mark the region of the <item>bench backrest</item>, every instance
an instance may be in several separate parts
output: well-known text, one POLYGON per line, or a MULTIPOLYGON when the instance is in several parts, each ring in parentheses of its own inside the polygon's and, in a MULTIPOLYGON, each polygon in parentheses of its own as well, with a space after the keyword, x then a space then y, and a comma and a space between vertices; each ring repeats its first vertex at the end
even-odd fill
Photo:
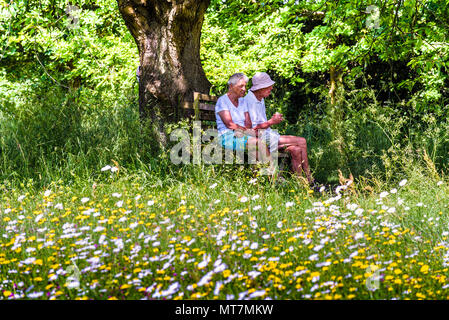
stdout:
POLYGON ((184 117, 190 117, 197 121, 215 122, 216 118, 215 117, 215 104, 218 99, 218 97, 196 92, 193 93, 194 98, 194 102, 184 102, 182 106, 184 113, 184 117))

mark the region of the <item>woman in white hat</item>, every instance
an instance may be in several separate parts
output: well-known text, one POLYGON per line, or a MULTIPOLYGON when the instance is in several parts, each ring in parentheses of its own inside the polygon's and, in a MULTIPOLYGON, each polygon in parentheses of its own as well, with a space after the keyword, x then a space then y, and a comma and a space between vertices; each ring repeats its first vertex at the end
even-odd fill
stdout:
POLYGON ((268 121, 267 119, 264 99, 269 96, 275 83, 266 72, 257 72, 252 79, 252 86, 248 92, 244 99, 249 113, 253 129, 257 131, 263 129, 264 132, 260 138, 264 139, 270 147, 270 151, 273 152, 277 149, 284 149, 291 154, 291 163, 293 169, 300 177, 304 171, 309 183, 313 183, 313 179, 310 172, 307 153, 307 143, 305 138, 301 137, 286 135, 280 135, 275 131, 270 129, 270 127, 283 121, 282 113, 275 113, 268 121))

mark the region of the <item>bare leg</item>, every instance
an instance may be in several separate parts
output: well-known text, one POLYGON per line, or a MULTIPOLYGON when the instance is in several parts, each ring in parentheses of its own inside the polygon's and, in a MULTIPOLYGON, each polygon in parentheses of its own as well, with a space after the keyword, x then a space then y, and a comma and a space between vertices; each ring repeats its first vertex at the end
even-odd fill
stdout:
MULTIPOLYGON (((300 165, 306 176, 310 184, 313 180, 311 176, 310 171, 308 160, 307 149, 307 144, 306 139, 302 137, 290 136, 280 136, 279 143, 279 148, 287 147, 286 149, 292 156, 292 166, 297 167, 297 161, 299 161, 300 165), (289 148, 291 151, 290 153, 289 148), (299 153, 300 155, 296 154, 299 153)), ((300 176, 302 174, 301 169, 298 171, 294 169, 300 176)))
POLYGON ((248 154, 250 157, 250 159, 254 159, 255 161, 260 160, 262 160, 262 162, 268 162, 270 159, 270 154, 269 150, 266 145, 262 140, 252 137, 250 138, 249 138, 247 143, 248 149, 248 154), (257 150, 259 149, 260 151, 257 150))
POLYGON ((248 149, 249 163, 255 163, 268 164, 268 168, 263 166, 260 170, 259 174, 264 175, 268 175, 273 178, 275 174, 276 170, 276 165, 272 160, 272 158, 268 148, 264 140, 255 138, 248 138, 248 149))
POLYGON ((297 146, 288 146, 286 149, 287 152, 290 153, 291 157, 291 165, 294 172, 298 174, 298 176, 301 176, 303 170, 302 169, 302 154, 301 150, 302 149, 297 146))

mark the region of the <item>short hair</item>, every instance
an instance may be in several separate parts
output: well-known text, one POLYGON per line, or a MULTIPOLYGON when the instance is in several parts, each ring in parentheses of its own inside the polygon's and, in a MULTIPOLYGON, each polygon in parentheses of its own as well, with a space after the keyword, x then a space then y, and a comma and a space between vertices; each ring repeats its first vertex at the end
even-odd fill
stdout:
POLYGON ((243 79, 246 83, 247 81, 248 83, 249 79, 244 73, 235 73, 229 78, 228 82, 228 86, 235 85, 241 80, 243 79))

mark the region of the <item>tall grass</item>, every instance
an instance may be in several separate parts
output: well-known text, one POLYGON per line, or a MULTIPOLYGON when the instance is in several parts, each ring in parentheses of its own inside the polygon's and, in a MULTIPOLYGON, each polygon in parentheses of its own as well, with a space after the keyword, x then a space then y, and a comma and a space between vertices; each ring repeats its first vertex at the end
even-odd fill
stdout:
POLYGON ((94 96, 93 91, 88 89, 72 91, 56 86, 46 84, 29 91, 16 104, 5 96, 1 99, 3 107, 0 114, 0 175, 2 179, 10 180, 31 178, 43 185, 59 179, 69 180, 75 177, 87 177, 98 168, 110 163, 116 162, 130 169, 137 168, 143 163, 150 164, 158 150, 159 146, 154 143, 151 125, 141 123, 137 110, 135 89, 132 94, 125 92, 94 96), (92 95, 86 99, 87 93, 92 95))
MULTIPOLYGON (((358 100, 349 96, 343 104, 341 131, 344 149, 338 148, 332 125, 336 123, 325 113, 305 112, 297 123, 284 125, 282 133, 305 136, 308 141, 311 168, 316 179, 335 188, 318 193, 308 189, 300 180, 286 173, 283 183, 258 174, 257 167, 235 165, 174 165, 169 161, 169 149, 158 146, 150 124, 141 124, 134 90, 95 94, 92 90, 67 91, 47 84, 17 96, 3 95, 0 119, 0 228, 4 231, 0 243, 0 290, 2 299, 105 299, 212 298, 334 299, 447 298, 446 274, 449 261, 447 218, 446 154, 448 149, 447 122, 435 116, 415 114, 403 115, 399 108, 379 105, 370 100, 363 107, 358 100), (106 165, 117 168, 117 171, 102 170, 106 165), (367 287, 368 280, 374 281, 376 288, 367 287), (73 278, 74 266, 80 270, 73 278), (356 180, 349 184, 350 173, 356 180)), ((187 126, 183 121, 170 127, 187 126)))
POLYGON ((415 155, 402 162, 402 171, 407 174, 400 183, 387 183, 377 179, 347 183, 335 192, 328 190, 317 194, 302 185, 299 179, 287 179, 285 183, 274 184, 266 177, 257 177, 250 169, 230 166, 198 166, 190 165, 167 169, 166 176, 151 170, 128 171, 121 167, 116 172, 96 170, 92 176, 66 183, 54 181, 39 189, 29 180, 16 185, 5 183, 1 185, 0 223, 3 233, 0 256, 0 299, 259 299, 263 298, 280 299, 447 299, 449 292, 446 277, 449 258, 447 222, 447 186, 428 157, 415 155))
POLYGON ((351 174, 357 179, 374 177, 387 183, 398 180, 403 174, 403 161, 414 155, 421 157, 426 154, 435 165, 436 170, 447 172, 448 166, 449 138, 448 133, 449 125, 447 114, 430 112, 417 111, 403 102, 394 103, 377 101, 375 93, 371 88, 365 88, 361 90, 349 90, 341 95, 336 106, 330 107, 325 103, 327 92, 323 92, 322 102, 300 106, 290 105, 288 98, 289 94, 280 90, 272 97, 266 98, 268 114, 280 109, 285 114, 294 110, 298 110, 296 123, 283 123, 279 128, 281 133, 301 136, 305 137, 308 143, 310 164, 315 177, 319 181, 325 183, 337 183, 340 169, 346 177, 351 174))

